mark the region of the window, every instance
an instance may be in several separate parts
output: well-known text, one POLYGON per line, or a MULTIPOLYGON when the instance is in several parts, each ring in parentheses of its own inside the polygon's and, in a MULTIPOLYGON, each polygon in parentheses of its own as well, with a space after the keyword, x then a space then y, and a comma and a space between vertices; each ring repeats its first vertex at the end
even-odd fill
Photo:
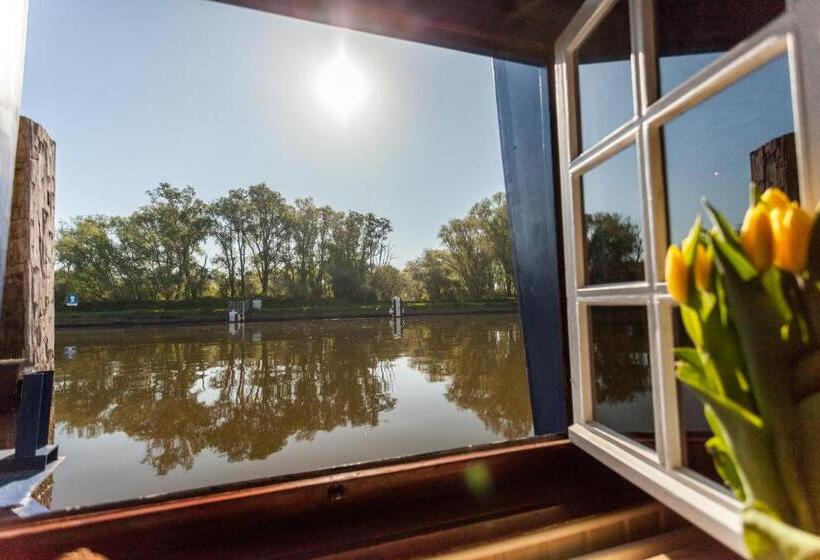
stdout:
POLYGON ((555 64, 573 410, 570 436, 577 444, 735 550, 743 551, 739 505, 720 484, 702 450, 707 431, 699 403, 675 382, 673 348, 681 338, 675 306, 667 294, 663 274, 663 256, 669 243, 681 241, 704 195, 725 209, 734 223, 743 219, 749 181, 782 186, 811 206, 820 199, 820 116, 809 108, 809 99, 818 99, 820 76, 808 67, 819 54, 809 39, 820 21, 820 4, 815 2, 747 1, 733 4, 730 18, 724 3, 669 0, 587 0, 557 42, 555 64), (596 79, 598 94, 593 101, 586 91, 591 67, 614 68, 596 79), (618 222, 602 243, 595 235, 603 214, 618 222), (631 251, 617 252, 614 232, 630 241, 631 251), (628 31, 631 49, 627 56, 623 51, 628 31), (766 158, 778 153, 778 166, 766 158))
POLYGON ((374 461, 525 438, 534 434, 522 337, 517 309, 491 58, 347 30, 202 0, 174 3, 96 3, 43 1, 31 2, 22 111, 57 139, 57 259, 54 414, 54 438, 65 458, 45 488, 42 503, 57 510, 374 461), (389 317, 390 302, 395 295, 404 297, 405 318, 389 317), (487 314, 430 316, 430 312, 469 309, 487 314))

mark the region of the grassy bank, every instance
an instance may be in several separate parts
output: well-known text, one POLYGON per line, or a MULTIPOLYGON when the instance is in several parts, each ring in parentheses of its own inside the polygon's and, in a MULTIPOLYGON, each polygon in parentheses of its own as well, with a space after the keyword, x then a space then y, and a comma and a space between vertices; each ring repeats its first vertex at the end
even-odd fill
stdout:
MULTIPOLYGON (((56 314, 56 328, 174 324, 193 324, 220 323, 226 321, 226 302, 217 300, 207 300, 202 302, 184 303, 173 303, 161 305, 124 305, 95 303, 76 308, 58 307, 56 314)), ((330 302, 308 304, 278 303, 265 302, 261 310, 247 311, 246 322, 260 322, 305 319, 355 318, 388 317, 388 303, 372 304, 353 304, 330 302)), ((454 314, 508 313, 517 311, 516 302, 509 300, 496 301, 432 303, 428 302, 405 302, 406 316, 414 316, 454 314)))

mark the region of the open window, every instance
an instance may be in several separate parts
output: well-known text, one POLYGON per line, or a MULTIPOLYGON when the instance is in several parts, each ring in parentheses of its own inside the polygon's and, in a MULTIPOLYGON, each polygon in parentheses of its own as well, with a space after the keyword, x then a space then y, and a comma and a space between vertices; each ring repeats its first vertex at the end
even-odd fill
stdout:
POLYGON ((743 551, 739 503, 715 481, 708 461, 698 457, 707 430, 697 403, 675 380, 672 349, 682 342, 675 307, 663 279, 663 257, 666 247, 683 239, 704 195, 728 211, 729 220, 740 223, 747 204, 749 181, 768 186, 779 185, 811 207, 820 199, 820 118, 811 103, 816 103, 820 77, 811 66, 820 51, 817 36, 820 8, 816 2, 703 2, 663 0, 587 0, 557 42, 555 69, 573 412, 570 438, 579 446, 738 552, 743 551))

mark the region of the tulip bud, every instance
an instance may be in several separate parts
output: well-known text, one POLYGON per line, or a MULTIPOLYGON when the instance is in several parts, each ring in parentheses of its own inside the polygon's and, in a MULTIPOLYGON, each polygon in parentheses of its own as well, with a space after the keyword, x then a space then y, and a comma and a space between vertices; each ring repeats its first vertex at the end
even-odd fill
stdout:
POLYGON ((780 268, 798 275, 804 271, 807 263, 809 242, 813 219, 809 214, 795 203, 791 203, 787 208, 775 208, 770 214, 772 230, 774 239, 774 264, 780 268))
POLYGON ((770 187, 761 195, 760 200, 771 209, 776 208, 784 208, 788 207, 791 201, 784 191, 776 187, 770 187))
POLYGON ((712 287, 713 256, 711 250, 707 250, 702 244, 698 244, 696 251, 694 267, 695 273, 695 284, 700 290, 709 291, 712 287))
POLYGON ((740 231, 740 240, 748 257, 756 269, 761 272, 766 271, 772 264, 774 257, 774 240, 771 221, 765 205, 760 203, 748 209, 740 231))
POLYGON ((671 245, 668 249, 665 260, 665 275, 668 292, 679 304, 686 304, 688 300, 688 269, 680 249, 675 245, 671 245))

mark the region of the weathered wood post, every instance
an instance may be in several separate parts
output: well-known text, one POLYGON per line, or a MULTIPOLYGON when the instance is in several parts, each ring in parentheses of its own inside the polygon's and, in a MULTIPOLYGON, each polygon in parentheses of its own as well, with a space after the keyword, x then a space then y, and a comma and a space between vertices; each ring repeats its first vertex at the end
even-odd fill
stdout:
MULTIPOLYGON (((54 249, 55 234, 54 213, 56 144, 41 125, 21 116, 19 126, 11 215, 0 325, 0 359, 24 359, 33 371, 50 371, 54 369, 54 249)), ((13 447, 15 435, 14 409, 17 403, 17 387, 21 368, 15 365, 0 366, 0 432, 0 448, 13 447)))
POLYGON ((790 133, 772 139, 759 147, 750 154, 751 177, 761 191, 773 186, 781 188, 794 200, 799 200, 799 188, 794 133, 790 133))

